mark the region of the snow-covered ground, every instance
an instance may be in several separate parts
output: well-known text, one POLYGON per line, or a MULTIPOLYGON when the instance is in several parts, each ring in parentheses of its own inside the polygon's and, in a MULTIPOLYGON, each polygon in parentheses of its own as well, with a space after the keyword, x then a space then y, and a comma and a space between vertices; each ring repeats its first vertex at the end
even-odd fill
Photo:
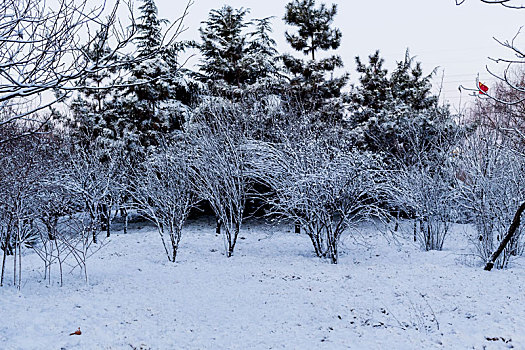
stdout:
POLYGON ((126 235, 115 231, 107 245, 88 261, 89 283, 85 284, 77 271, 67 275, 63 287, 43 281, 43 265, 35 255, 24 256, 23 285, 20 292, 11 286, 0 287, 0 349, 390 349, 525 349, 525 261, 519 259, 509 270, 486 272, 467 255, 461 227, 455 229, 443 252, 422 252, 408 238, 394 242, 371 227, 353 238, 344 238, 339 265, 333 265, 314 257, 308 237, 292 233, 289 226, 270 227, 253 222, 244 226, 233 258, 223 256, 222 237, 214 235, 213 220, 201 219, 186 226, 176 264, 168 262, 156 231, 151 227, 135 228, 126 235), (68 336, 79 327, 83 333, 79 336, 68 336))

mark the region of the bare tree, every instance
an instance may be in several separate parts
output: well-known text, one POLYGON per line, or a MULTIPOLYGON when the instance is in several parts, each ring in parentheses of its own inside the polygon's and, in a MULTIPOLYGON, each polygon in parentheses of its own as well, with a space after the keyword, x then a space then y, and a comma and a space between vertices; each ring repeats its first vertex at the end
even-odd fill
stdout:
POLYGON ((161 238, 167 256, 170 261, 175 262, 182 234, 182 229, 190 210, 194 204, 194 195, 192 191, 192 185, 189 168, 190 164, 187 146, 182 142, 162 146, 159 151, 150 155, 141 169, 137 171, 131 183, 129 192, 132 202, 132 207, 135 207, 140 215, 154 223, 161 238))
POLYGON ((394 162, 395 168, 390 175, 388 186, 383 187, 389 191, 390 205, 414 220, 414 241, 418 241, 424 250, 441 250, 452 223, 457 217, 457 194, 454 188, 455 169, 453 159, 453 150, 463 133, 461 129, 454 123, 442 123, 424 124, 416 114, 415 116, 403 124, 400 137, 405 141, 398 154, 398 159, 394 162))
POLYGON ((405 167, 395 172, 392 177, 393 199, 393 204, 414 219, 414 240, 419 242, 424 250, 441 250, 452 223, 456 218, 456 195, 453 188, 453 171, 450 165, 446 165, 436 168, 435 166, 419 164, 405 167))
MULTIPOLYGON (((483 3, 488 4, 494 4, 503 6, 508 8, 515 9, 524 9, 525 7, 521 4, 517 4, 516 2, 518 1, 514 0, 478 0, 483 3)), ((467 0, 456 0, 456 5, 461 5, 467 0)))
MULTIPOLYGON (((468 114, 469 121, 482 127, 485 133, 490 130, 498 133, 501 140, 506 146, 523 153, 525 145, 525 101, 517 102, 522 98, 521 93, 504 82, 499 81, 490 90, 492 98, 483 98, 477 99, 468 114), (514 103, 500 103, 505 100, 512 101, 517 101, 514 103)), ((512 82, 516 85, 525 86, 525 66, 514 68, 512 82)))
POLYGON ((205 102, 195 114, 191 131, 194 144, 193 145, 192 175, 195 191, 200 199, 208 202, 216 215, 218 225, 222 228, 225 245, 226 255, 230 258, 233 254, 238 235, 241 229, 246 201, 251 182, 246 169, 246 154, 243 146, 246 142, 245 131, 242 124, 243 120, 242 116, 245 111, 233 102, 218 99, 205 102))
MULTIPOLYGON (((71 184, 63 181, 67 178, 68 172, 62 164, 54 164, 39 181, 38 185, 36 214, 34 227, 38 235, 38 242, 31 248, 43 260, 45 269, 44 276, 51 284, 52 278, 52 265, 58 265, 59 271, 60 285, 63 285, 64 275, 68 266, 72 271, 79 268, 86 282, 88 281, 87 266, 87 259, 103 246, 97 237, 97 245, 93 245, 94 241, 94 231, 96 227, 90 212, 85 210, 86 206, 85 196, 81 192, 72 190, 71 184)), ((71 164, 64 161, 65 165, 71 164)))
MULTIPOLYGON (((460 90, 472 91, 476 95, 485 98, 491 99, 499 103, 510 105, 525 103, 525 96, 522 95, 525 93, 525 86, 522 81, 515 82, 514 73, 516 70, 522 70, 525 63, 525 51, 518 46, 519 38, 521 31, 521 27, 513 38, 509 40, 494 39, 497 43, 508 50, 513 58, 504 58, 500 57, 494 58, 489 58, 492 62, 503 65, 503 72, 500 74, 493 71, 486 65, 487 72, 498 81, 504 84, 515 92, 506 96, 498 96, 491 91, 482 90, 482 86, 477 78, 475 88, 460 86, 460 90)), ((510 9, 525 10, 525 5, 517 0, 478 0, 485 4, 500 5, 510 9)), ((456 0, 456 5, 461 5, 467 0, 456 0)))
MULTIPOLYGON (((111 70, 140 62, 151 57, 133 54, 128 44, 135 38, 137 32, 131 2, 117 0, 112 8, 106 8, 106 3, 93 9, 89 9, 87 0, 59 0, 54 8, 44 1, 20 0, 8 0, 0 2, 0 107, 4 110, 11 110, 12 114, 0 120, 0 127, 10 123, 21 121, 30 121, 34 127, 31 131, 38 131, 45 125, 46 119, 37 118, 35 112, 41 111, 65 99, 70 91, 87 88, 104 89, 117 86, 118 79, 106 86, 83 86, 77 83, 81 78, 105 70, 111 70), (95 41, 101 40, 101 44, 110 48, 105 55, 95 61, 91 60, 85 48, 95 41), (117 17, 121 7, 126 8, 130 22, 128 26, 123 25, 117 17)), ((171 30, 167 32, 161 45, 169 45, 184 28, 182 22, 188 11, 190 1, 183 14, 172 23, 171 30)), ((0 142, 7 141, 1 138, 0 142)))
POLYGON ((93 242, 97 243, 98 234, 104 226, 104 219, 107 217, 105 224, 109 227, 109 213, 115 200, 115 189, 119 187, 117 179, 119 168, 119 159, 111 154, 114 150, 100 149, 92 150, 76 149, 70 148, 67 161, 68 163, 63 175, 62 184, 63 188, 73 195, 82 198, 82 205, 79 210, 88 214, 91 222, 86 228, 92 235, 93 242))
MULTIPOLYGON (((34 224, 36 218, 37 208, 36 204, 39 182, 46 170, 45 154, 43 151, 46 141, 40 138, 28 138, 0 146, 1 155, 0 160, 0 247, 3 251, 2 266, 0 281, 1 286, 3 283, 7 256, 13 256, 13 284, 19 288, 21 284, 22 256, 22 248, 34 246, 37 237, 34 224)), ((11 135, 16 134, 19 130, 15 128, 11 135)))
MULTIPOLYGON (((484 162, 488 164, 493 164, 493 154, 502 151, 502 146, 507 148, 504 153, 521 152, 517 156, 520 164, 523 157, 523 145, 525 144, 524 121, 521 111, 525 102, 524 66, 525 62, 525 51, 518 46, 518 40, 521 33, 521 28, 511 40, 504 41, 494 38, 497 42, 511 53, 514 58, 491 58, 492 62, 504 64, 503 74, 496 74, 487 67, 487 71, 500 82, 490 92, 477 81, 477 88, 465 90, 478 91, 481 98, 490 100, 492 105, 478 101, 478 111, 485 118, 478 118, 484 122, 489 121, 489 124, 483 124, 482 138, 473 148, 482 153, 474 156, 474 161, 468 163, 484 162), (491 135, 486 139, 487 126, 490 126, 489 134, 496 130, 500 132, 500 135, 491 135), (486 107, 493 107, 488 113, 483 109, 486 107), (502 135, 506 136, 507 140, 499 140, 502 135), (496 117, 492 121, 486 115, 496 117), (509 144, 508 137, 512 140, 509 144), (478 147, 481 141, 482 147, 478 147), (494 140, 498 140, 495 145, 494 140)), ((497 208, 501 215, 495 215, 483 219, 482 227, 490 234, 480 235, 482 256, 486 262, 485 270, 490 270, 494 266, 502 268, 508 264, 509 256, 517 254, 517 243, 520 237, 520 218, 523 212, 525 204, 520 194, 521 204, 514 201, 515 196, 511 202, 514 206, 515 213, 512 222, 505 204, 509 202, 501 203, 503 207, 497 208), (488 257, 489 250, 493 248, 493 226, 505 216, 509 228, 507 234, 503 237, 503 232, 497 233, 497 241, 501 240, 497 249, 488 257), (488 242, 483 241, 488 238, 488 242)), ((487 4, 498 4, 504 7, 521 10, 525 9, 525 5, 515 0, 480 0, 487 4)), ((483 186, 481 198, 486 198, 485 189, 493 189, 495 184, 490 181, 492 171, 483 171, 480 179, 489 180, 487 186, 483 186)), ((519 187, 514 176, 506 177, 502 187, 514 189, 514 195, 519 187)), ((516 163, 512 157, 507 159, 505 166, 517 167, 516 163)), ((456 0, 457 5, 463 4, 466 0, 456 0)), ((474 183, 470 178, 466 178, 469 183, 474 183)))
POLYGON ((381 162, 373 154, 354 152, 344 152, 324 146, 311 140, 307 142, 274 145, 265 143, 256 143, 252 145, 251 169, 254 177, 271 188, 272 192, 267 199, 272 208, 271 215, 276 215, 299 224, 310 238, 317 256, 328 258, 334 265, 338 260, 338 246, 341 236, 345 230, 382 213, 378 205, 380 194, 379 188, 383 174, 381 162))
MULTIPOLYGON (((473 221, 476 231, 476 236, 471 237, 478 254, 485 263, 489 262, 493 253, 504 239, 517 210, 525 199, 525 179, 522 175, 525 171, 525 157, 506 145, 502 135, 496 130, 482 126, 478 129, 476 134, 469 138, 461 149, 458 162, 461 175, 458 185, 464 210, 468 212, 473 221)), ((522 235, 523 228, 518 226, 514 234, 497 260, 493 261, 495 268, 503 268, 507 266, 512 257, 521 254, 524 247, 522 235)))
POLYGON ((36 224, 35 226, 39 236, 38 243, 33 249, 40 257, 44 263, 44 278, 51 282, 51 277, 52 267, 54 263, 58 263, 59 269, 60 284, 63 285, 63 262, 68 257, 63 241, 69 237, 64 230, 64 222, 77 213, 81 205, 80 199, 73 194, 67 191, 61 183, 61 175, 65 174, 56 166, 51 168, 52 173, 48 172, 47 176, 40 180, 37 195, 37 207, 36 224))

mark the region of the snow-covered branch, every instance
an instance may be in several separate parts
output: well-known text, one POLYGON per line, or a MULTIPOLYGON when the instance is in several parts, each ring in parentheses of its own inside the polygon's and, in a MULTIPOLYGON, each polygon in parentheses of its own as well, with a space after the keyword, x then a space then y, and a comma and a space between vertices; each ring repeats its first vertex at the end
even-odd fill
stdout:
POLYGON ((17 121, 30 114, 62 100, 73 90, 91 88, 101 89, 122 86, 117 78, 103 86, 85 86, 78 82, 89 75, 93 75, 105 70, 115 70, 120 67, 130 67, 153 57, 164 48, 165 43, 171 45, 180 32, 184 30, 182 23, 188 12, 188 6, 180 17, 173 23, 174 29, 165 36, 160 46, 149 55, 138 55, 131 50, 129 45, 136 36, 137 28, 133 13, 132 3, 118 0, 110 7, 105 3, 93 9, 88 9, 88 0, 59 0, 56 7, 50 7, 45 1, 19 0, 8 0, 0 3, 0 108, 19 106, 18 112, 3 120, 3 124, 17 121), (95 44, 108 49, 93 61, 88 49, 95 44), (123 8, 127 12, 130 24, 124 27, 119 20, 118 13, 123 8), (46 93, 40 103, 35 103, 35 97, 39 97, 46 93))

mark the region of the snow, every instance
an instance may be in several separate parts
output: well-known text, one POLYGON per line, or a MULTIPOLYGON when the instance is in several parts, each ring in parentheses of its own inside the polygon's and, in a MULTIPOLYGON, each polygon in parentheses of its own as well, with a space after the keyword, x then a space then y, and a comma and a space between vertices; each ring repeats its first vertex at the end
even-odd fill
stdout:
POLYGON ((33 253, 24 255, 23 285, 20 292, 11 286, 0 287, 0 349, 473 349, 525 348, 525 304, 523 259, 518 259, 509 270, 487 272, 467 254, 464 227, 456 225, 442 252, 423 252, 410 241, 409 232, 395 240, 372 227, 365 227, 360 233, 343 238, 339 265, 332 265, 314 256, 308 237, 293 233, 293 225, 268 226, 254 221, 244 224, 234 257, 226 258, 223 253, 223 238, 215 235, 214 220, 205 218, 190 223, 185 227, 177 262, 172 264, 167 260, 158 235, 152 227, 134 227, 127 235, 115 231, 106 246, 88 261, 89 284, 83 282, 78 270, 66 275, 64 287, 56 285, 57 270, 51 286, 43 278, 43 265, 33 253), (68 336, 79 327, 83 333, 79 336, 68 336))

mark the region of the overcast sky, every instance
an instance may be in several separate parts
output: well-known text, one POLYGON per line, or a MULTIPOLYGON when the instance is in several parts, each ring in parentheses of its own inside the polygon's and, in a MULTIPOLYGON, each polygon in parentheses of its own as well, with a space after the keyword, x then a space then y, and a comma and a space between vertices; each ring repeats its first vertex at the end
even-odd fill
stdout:
MULTIPOLYGON (((513 10, 504 8, 498 5, 486 5, 477 0, 466 0, 462 6, 455 6, 455 0, 340 0, 336 1, 322 1, 328 4, 334 3, 338 4, 338 14, 333 24, 343 32, 342 45, 336 52, 343 58, 346 71, 350 72, 352 82, 357 79, 354 56, 365 58, 379 48, 388 68, 393 67, 395 61, 403 59, 406 48, 421 62, 426 72, 430 72, 434 67, 440 66, 439 76, 435 81, 436 92, 444 70, 444 81, 442 96, 457 109, 460 101, 464 102, 469 99, 466 92, 460 93, 457 88, 461 84, 474 87, 478 72, 481 80, 490 86, 491 79, 485 69, 487 63, 495 70, 502 70, 490 62, 489 57, 509 57, 509 52, 501 47, 494 41, 493 36, 502 40, 511 40, 525 22, 525 10, 513 10)), ((198 29, 206 18, 210 10, 219 8, 226 4, 236 8, 242 7, 252 9, 249 18, 260 18, 273 16, 274 38, 277 42, 279 51, 300 55, 289 47, 284 38, 284 30, 294 30, 283 23, 284 7, 288 1, 276 0, 234 0, 226 1, 204 0, 195 0, 185 23, 187 29, 182 39, 199 39, 198 29)), ((186 2, 185 0, 156 0, 160 17, 172 20, 179 16, 186 2)), ((525 32, 518 40, 525 49, 525 32)), ((198 59, 194 59, 193 64, 197 63, 198 59)))

